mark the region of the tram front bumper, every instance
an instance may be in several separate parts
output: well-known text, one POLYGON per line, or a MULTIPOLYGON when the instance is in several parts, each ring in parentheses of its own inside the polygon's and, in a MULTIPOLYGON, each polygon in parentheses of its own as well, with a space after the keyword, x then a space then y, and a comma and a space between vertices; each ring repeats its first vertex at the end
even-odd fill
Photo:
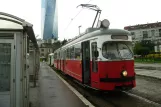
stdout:
POLYGON ((100 89, 103 90, 112 90, 121 89, 122 90, 127 89, 131 89, 136 86, 135 77, 134 75, 133 77, 129 77, 115 78, 100 78, 100 89))

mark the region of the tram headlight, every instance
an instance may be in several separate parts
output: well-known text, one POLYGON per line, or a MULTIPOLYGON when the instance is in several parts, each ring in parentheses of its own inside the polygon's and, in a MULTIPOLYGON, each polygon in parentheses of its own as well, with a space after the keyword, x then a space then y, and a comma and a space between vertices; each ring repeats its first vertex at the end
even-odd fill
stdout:
POLYGON ((128 73, 126 72, 128 71, 122 71, 122 75, 125 77, 126 77, 128 73))

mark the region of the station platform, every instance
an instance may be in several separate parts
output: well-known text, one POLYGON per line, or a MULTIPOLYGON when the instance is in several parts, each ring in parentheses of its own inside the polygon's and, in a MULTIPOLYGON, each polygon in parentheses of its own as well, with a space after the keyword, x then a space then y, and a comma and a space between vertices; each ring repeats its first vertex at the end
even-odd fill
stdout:
POLYGON ((55 71, 48 66, 44 61, 40 66, 39 82, 40 94, 40 107, 87 107, 80 98, 78 98, 76 94, 71 90, 68 87, 57 75, 55 71))
POLYGON ((10 94, 9 93, 11 92, 0 92, 0 107, 10 107, 10 94))

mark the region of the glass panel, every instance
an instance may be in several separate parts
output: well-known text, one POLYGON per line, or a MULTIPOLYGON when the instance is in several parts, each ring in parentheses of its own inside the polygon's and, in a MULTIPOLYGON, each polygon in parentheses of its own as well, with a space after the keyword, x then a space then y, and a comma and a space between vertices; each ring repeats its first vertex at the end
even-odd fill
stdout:
POLYGON ((143 31, 143 38, 148 38, 148 32, 147 31, 143 31))
POLYGON ((56 61, 57 57, 57 53, 54 54, 54 58, 56 61))
POLYGON ((94 52, 98 51, 97 50, 97 42, 93 42, 91 45, 92 49, 92 68, 93 72, 97 72, 98 70, 98 65, 96 60, 98 59, 94 56, 94 52))
POLYGON ((159 29, 159 35, 161 38, 161 29, 159 29))
POLYGON ((124 59, 129 59, 133 57, 129 48, 128 45, 127 45, 123 43, 118 43, 118 48, 120 52, 121 57, 124 59))
POLYGON ((123 39, 127 40, 128 38, 128 36, 126 35, 112 35, 111 38, 114 39, 123 39))
POLYGON ((80 60, 81 60, 81 44, 76 44, 75 47, 75 59, 80 60))
POLYGON ((155 35, 155 30, 151 30, 151 36, 154 37, 155 35))
POLYGON ((98 43, 94 42, 90 45, 92 45, 92 57, 94 57, 94 51, 97 51, 97 44, 98 43))
POLYGON ((14 34, 12 33, 0 33, 0 39, 14 39, 14 34))
POLYGON ((63 58, 65 61, 66 57, 66 50, 64 50, 63 54, 63 58))
POLYGON ((11 63, 11 44, 9 43, 0 43, 0 92, 10 91, 10 77, 11 63))
POLYGON ((118 52, 116 43, 112 42, 110 43, 105 43, 103 46, 102 53, 105 58, 110 59, 120 59, 119 54, 118 52))
POLYGON ((67 59, 70 59, 70 48, 68 48, 67 51, 67 59))
POLYGON ((74 46, 70 48, 70 55, 71 59, 75 59, 74 48, 74 46))
POLYGON ((105 56, 105 58, 113 60, 118 59, 129 59, 133 58, 133 55, 131 47, 132 47, 132 44, 128 42, 106 42, 105 44, 104 42, 102 49, 102 54, 104 58, 105 56))

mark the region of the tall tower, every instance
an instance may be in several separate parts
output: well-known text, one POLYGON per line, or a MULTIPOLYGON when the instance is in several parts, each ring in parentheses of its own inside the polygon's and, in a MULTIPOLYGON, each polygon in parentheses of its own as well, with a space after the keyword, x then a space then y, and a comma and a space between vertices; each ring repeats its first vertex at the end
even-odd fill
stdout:
POLYGON ((56 38, 57 40, 58 36, 58 3, 57 2, 59 1, 56 1, 55 6, 55 11, 54 18, 53 29, 53 33, 52 33, 54 38, 56 38))
POLYGON ((41 2, 45 4, 42 4, 42 33, 44 41, 45 40, 52 39, 56 38, 57 40, 58 36, 58 22, 57 9, 57 5, 56 0, 41 0, 43 1, 41 2))
POLYGON ((44 29, 45 20, 46 6, 46 0, 41 0, 41 37, 43 37, 44 29))

